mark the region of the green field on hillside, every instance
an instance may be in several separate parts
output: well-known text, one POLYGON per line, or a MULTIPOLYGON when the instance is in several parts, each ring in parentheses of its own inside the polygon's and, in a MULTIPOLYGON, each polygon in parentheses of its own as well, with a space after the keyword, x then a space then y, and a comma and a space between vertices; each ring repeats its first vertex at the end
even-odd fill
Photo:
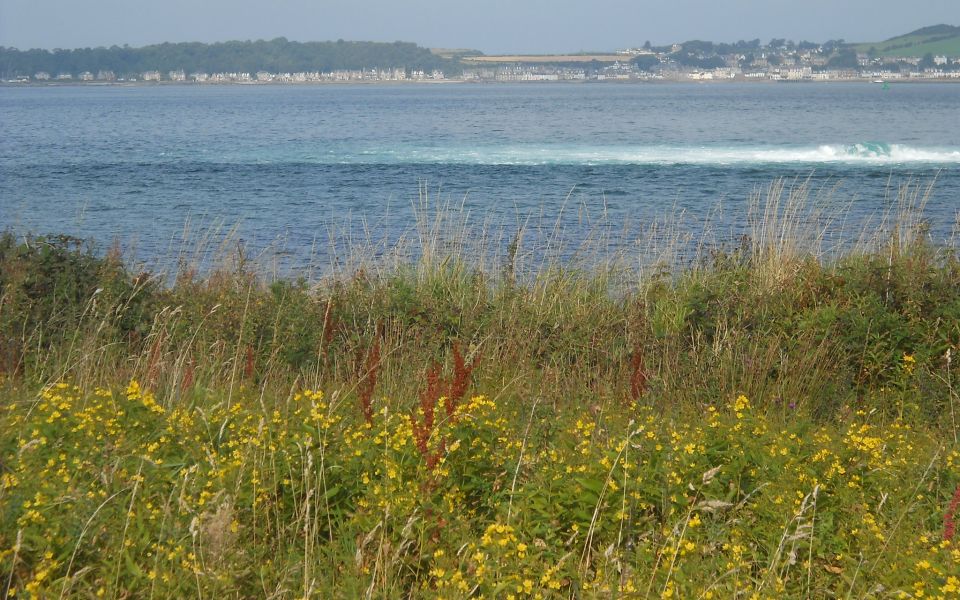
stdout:
POLYGON ((886 56, 909 57, 922 57, 929 53, 935 55, 944 55, 952 57, 960 56, 960 27, 945 25, 939 25, 921 29, 905 35, 896 37, 882 42, 862 43, 854 46, 858 52, 869 52, 873 47, 881 55, 886 56))

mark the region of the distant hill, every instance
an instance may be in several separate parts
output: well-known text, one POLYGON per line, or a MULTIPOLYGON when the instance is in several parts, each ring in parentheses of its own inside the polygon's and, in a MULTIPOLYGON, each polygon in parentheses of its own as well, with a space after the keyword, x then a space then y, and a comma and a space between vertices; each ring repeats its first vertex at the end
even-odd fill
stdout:
POLYGON ((953 57, 960 57, 960 27, 942 24, 922 28, 907 34, 892 38, 882 42, 855 44, 854 48, 859 52, 867 53, 874 49, 879 55, 903 57, 922 57, 927 54, 942 55, 953 57))
POLYGON ((428 72, 437 69, 447 72, 459 72, 459 62, 432 53, 429 49, 407 42, 382 43, 342 41, 300 43, 278 38, 267 41, 235 41, 209 44, 199 43, 166 43, 136 48, 118 46, 67 50, 22 50, 0 47, 0 77, 29 76, 40 71, 52 74, 65 73, 75 76, 84 71, 95 72, 109 70, 120 76, 154 70, 166 73, 174 70, 210 72, 298 72, 392 68, 420 69, 428 72))

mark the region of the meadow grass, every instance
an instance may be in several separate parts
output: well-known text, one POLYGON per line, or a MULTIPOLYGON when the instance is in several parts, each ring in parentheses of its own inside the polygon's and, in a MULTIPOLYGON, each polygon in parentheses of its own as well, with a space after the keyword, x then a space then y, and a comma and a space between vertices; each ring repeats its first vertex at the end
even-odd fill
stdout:
POLYGON ((703 249, 687 262, 635 263, 627 255, 523 266, 521 234, 489 233, 497 252, 471 238, 469 216, 455 208, 420 212, 416 260, 358 258, 315 280, 267 280, 243 258, 206 271, 183 267, 173 278, 130 270, 116 253, 97 254, 70 238, 0 238, 0 588, 7 597, 257 597, 278 598, 383 597, 946 598, 960 595, 960 551, 952 523, 960 501, 959 397, 952 366, 960 343, 960 263, 951 247, 929 243, 921 216, 923 189, 903 188, 897 210, 872 237, 835 251, 825 249, 821 215, 806 203, 808 188, 776 184, 759 196, 750 235, 734 247, 703 249))

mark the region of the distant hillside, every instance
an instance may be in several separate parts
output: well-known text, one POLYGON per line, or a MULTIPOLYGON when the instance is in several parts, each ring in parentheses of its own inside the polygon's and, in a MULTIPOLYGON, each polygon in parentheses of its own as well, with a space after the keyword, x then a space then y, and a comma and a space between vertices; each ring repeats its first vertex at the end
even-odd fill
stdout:
POLYGON ((175 70, 189 72, 301 72, 368 69, 373 68, 402 68, 429 71, 436 69, 448 72, 459 72, 458 62, 437 55, 413 43, 401 42, 387 43, 339 41, 302 43, 277 38, 269 41, 234 41, 210 44, 196 43, 166 43, 136 48, 118 46, 49 51, 40 49, 22 50, 0 47, 0 77, 30 76, 41 71, 52 74, 67 73, 75 76, 82 72, 112 71, 118 76, 156 70, 164 73, 175 70))
POLYGON ((960 57, 960 27, 942 24, 919 29, 906 35, 898 36, 882 42, 856 44, 854 48, 859 52, 867 53, 874 49, 879 55, 905 57, 922 57, 927 54, 942 55, 953 57, 960 57))

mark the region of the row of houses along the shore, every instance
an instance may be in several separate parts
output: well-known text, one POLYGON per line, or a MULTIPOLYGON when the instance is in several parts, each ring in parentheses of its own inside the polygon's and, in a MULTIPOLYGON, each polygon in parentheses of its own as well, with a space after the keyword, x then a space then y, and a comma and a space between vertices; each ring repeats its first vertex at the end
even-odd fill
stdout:
POLYGON ((157 70, 151 70, 136 74, 119 77, 112 71, 82 72, 75 77, 72 73, 60 73, 53 75, 43 71, 37 72, 32 77, 22 77, 17 80, 45 82, 49 81, 114 82, 159 82, 164 81, 182 83, 188 82, 203 83, 268 83, 272 82, 289 83, 368 81, 407 81, 443 80, 445 76, 442 71, 407 70, 402 68, 387 69, 339 70, 325 72, 318 71, 306 72, 289 72, 273 73, 265 71, 251 72, 194 72, 189 74, 182 70, 176 70, 163 73, 157 70))

